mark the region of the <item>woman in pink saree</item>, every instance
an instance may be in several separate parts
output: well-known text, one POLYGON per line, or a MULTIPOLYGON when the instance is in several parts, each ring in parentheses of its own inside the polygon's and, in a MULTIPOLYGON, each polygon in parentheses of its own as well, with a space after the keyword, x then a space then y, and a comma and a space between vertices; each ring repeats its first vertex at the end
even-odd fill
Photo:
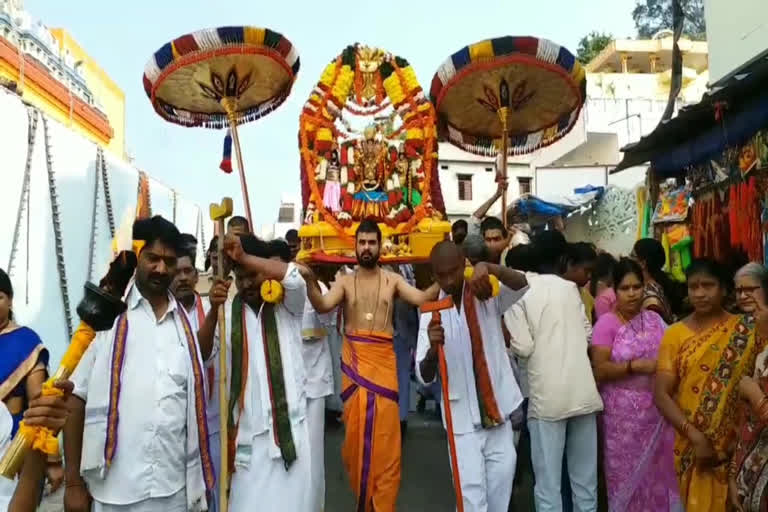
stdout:
POLYGON ((644 290, 642 269, 633 260, 623 259, 614 268, 614 285, 617 301, 613 311, 600 317, 594 329, 592 346, 590 352, 595 375, 604 403, 602 419, 603 461, 607 487, 609 510, 619 512, 681 510, 677 481, 674 469, 674 431, 656 408, 653 397, 653 377, 655 372, 657 355, 666 325, 657 313, 642 309, 644 290))

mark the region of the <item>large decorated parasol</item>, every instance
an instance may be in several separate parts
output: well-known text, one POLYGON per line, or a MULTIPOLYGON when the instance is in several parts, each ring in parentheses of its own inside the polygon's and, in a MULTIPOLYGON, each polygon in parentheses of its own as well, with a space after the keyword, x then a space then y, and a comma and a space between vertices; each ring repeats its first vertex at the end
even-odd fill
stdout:
MULTIPOLYGON (((221 167, 225 172, 231 172, 231 150, 234 143, 246 214, 252 229, 253 225, 241 150, 237 128, 239 124, 255 120, 267 114, 282 104, 290 92, 299 68, 298 54, 292 44, 280 34, 267 29, 252 27, 222 27, 202 30, 182 36, 162 46, 147 63, 143 79, 145 90, 157 113, 168 121, 185 126, 202 126, 210 128, 229 127, 230 133, 225 137, 224 158, 221 167)), ((226 392, 220 392, 220 433, 221 473, 219 480, 218 511, 226 512, 228 505, 228 403, 226 392)), ((221 368, 225 369, 225 351, 220 351, 221 368)), ((221 325, 225 324, 223 310, 219 312, 221 325)), ((223 278, 223 269, 219 267, 219 277, 223 278)), ((222 382, 226 382, 226 375, 222 374, 222 382)))
POLYGON ((268 29, 243 26, 234 26, 200 30, 177 38, 158 49, 146 65, 143 80, 145 90, 156 112, 168 121, 185 126, 201 126, 211 128, 230 128, 232 138, 225 139, 225 158, 221 169, 231 173, 230 154, 233 141, 238 165, 246 214, 252 227, 250 206, 237 128, 239 124, 256 120, 277 108, 288 97, 299 68, 298 52, 285 37, 268 29))
MULTIPOLYGON (((438 114, 438 127, 441 138, 471 153, 488 156, 499 155, 498 163, 505 178, 507 156, 525 154, 554 143, 569 132, 577 120, 585 99, 586 87, 586 75, 581 65, 567 49, 545 39, 506 36, 482 41, 463 48, 452 55, 439 68, 432 81, 430 94, 438 114)), ((506 225, 506 192, 502 198, 502 217, 506 225)))

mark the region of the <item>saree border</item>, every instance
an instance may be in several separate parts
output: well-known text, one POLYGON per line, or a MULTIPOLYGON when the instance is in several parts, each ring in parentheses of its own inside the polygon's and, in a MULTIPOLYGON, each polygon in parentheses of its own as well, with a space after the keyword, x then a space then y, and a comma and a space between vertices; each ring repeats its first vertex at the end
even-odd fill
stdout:
POLYGON ((35 367, 39 358, 39 354, 46 348, 41 342, 34 348, 30 354, 8 377, 0 386, 0 400, 4 401, 7 397, 18 385, 35 367))

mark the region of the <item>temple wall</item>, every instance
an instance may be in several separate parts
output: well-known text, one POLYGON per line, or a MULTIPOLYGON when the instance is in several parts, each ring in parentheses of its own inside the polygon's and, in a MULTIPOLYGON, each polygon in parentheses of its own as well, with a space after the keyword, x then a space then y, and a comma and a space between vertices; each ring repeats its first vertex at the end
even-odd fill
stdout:
MULTIPOLYGON (((2 180, 0 191, 0 218, 2 222, 2 235, 0 239, 0 267, 9 272, 14 288, 13 312, 18 322, 35 330, 51 352, 52 370, 56 366, 68 343, 65 311, 58 270, 42 113, 39 113, 29 171, 28 206, 21 196, 28 154, 29 113, 34 111, 23 104, 17 96, 0 90, 0 173, 2 180), (17 232, 15 250, 12 255, 14 232, 17 232), (18 231, 16 227, 20 207, 22 211, 18 231)), ((96 145, 55 121, 48 120, 51 162, 56 190, 66 286, 73 329, 78 321, 75 309, 82 296, 82 286, 86 280, 98 281, 105 271, 111 258, 111 240, 103 184, 100 178, 94 210, 94 189, 98 156, 96 145), (89 273, 89 259, 92 247, 94 265, 89 273)), ((201 211, 198 205, 184 200, 169 187, 150 178, 151 211, 175 222, 181 231, 194 234, 198 239, 198 267, 202 264, 205 243, 210 239, 212 229, 206 211, 201 211)), ((109 153, 104 152, 115 227, 119 227, 123 218, 134 215, 138 188, 138 170, 109 153)))

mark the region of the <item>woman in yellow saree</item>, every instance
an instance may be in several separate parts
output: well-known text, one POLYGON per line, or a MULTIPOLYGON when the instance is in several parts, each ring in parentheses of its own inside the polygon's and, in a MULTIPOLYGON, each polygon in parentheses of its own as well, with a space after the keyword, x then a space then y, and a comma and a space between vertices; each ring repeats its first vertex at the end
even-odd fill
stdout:
POLYGON ((662 414, 677 430, 674 449, 676 470, 682 501, 687 512, 725 512, 728 499, 728 464, 735 441, 739 404, 738 384, 742 377, 752 375, 758 350, 754 332, 754 323, 751 317, 731 315, 723 309, 722 304, 726 291, 726 278, 718 264, 709 260, 695 260, 686 271, 689 298, 694 308, 694 313, 669 327, 664 336, 659 353, 655 389, 655 402, 662 414))

